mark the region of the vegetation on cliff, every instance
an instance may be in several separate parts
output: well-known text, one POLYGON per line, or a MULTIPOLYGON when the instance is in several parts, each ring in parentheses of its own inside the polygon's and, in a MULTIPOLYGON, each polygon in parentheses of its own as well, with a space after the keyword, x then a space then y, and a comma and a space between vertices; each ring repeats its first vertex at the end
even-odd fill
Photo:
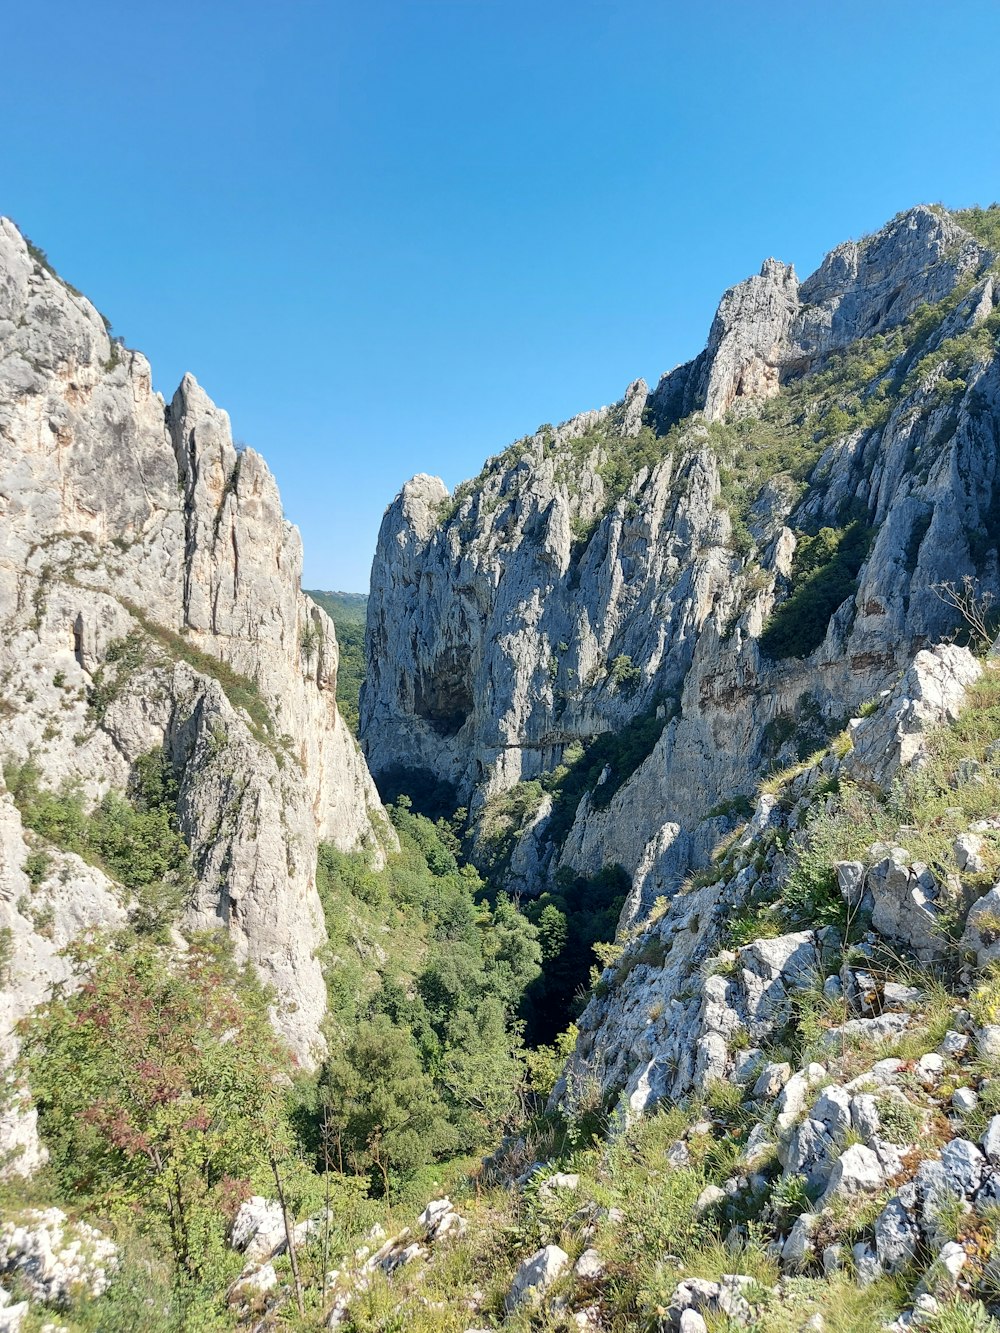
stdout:
POLYGON ((358 699, 364 675, 364 643, 367 594, 306 590, 308 596, 327 613, 334 622, 339 650, 336 691, 338 706, 343 717, 352 731, 356 734, 358 726, 358 699))

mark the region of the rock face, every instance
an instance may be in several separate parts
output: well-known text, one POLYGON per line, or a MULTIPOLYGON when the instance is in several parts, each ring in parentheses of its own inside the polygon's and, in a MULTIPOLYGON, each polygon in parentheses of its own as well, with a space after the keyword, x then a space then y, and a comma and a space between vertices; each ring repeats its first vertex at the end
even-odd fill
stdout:
POLYGON ((61 1210, 52 1208, 43 1211, 28 1210, 16 1220, 6 1221, 0 1228, 0 1273, 18 1275, 34 1299, 53 1305, 61 1304, 74 1292, 84 1291, 93 1297, 100 1296, 107 1287, 117 1262, 117 1246, 97 1229, 83 1222, 71 1222, 61 1210))
MULTIPOLYGON (((537 893, 561 865, 587 875, 619 862, 634 879, 625 922, 677 887, 728 827, 712 811, 755 788, 761 771, 799 757, 791 733, 818 746, 871 696, 894 683, 920 649, 955 630, 958 615, 935 587, 971 576, 987 592, 997 585, 995 506, 1000 409, 994 255, 942 211, 919 207, 898 217, 874 237, 840 246, 805 283, 776 261, 723 297, 705 352, 649 390, 636 380, 621 402, 516 442, 452 497, 438 479, 422 475, 407 483, 384 515, 372 576, 361 722, 362 744, 377 779, 404 765, 428 781, 451 783, 484 837, 496 799, 518 783, 552 772, 578 744, 660 713, 660 738, 624 784, 610 767, 609 803, 594 786, 578 800, 575 823, 554 836, 550 805, 536 805, 508 859, 508 888, 537 893), (839 604, 800 613, 823 618, 804 655, 771 656, 761 631, 807 577, 795 562, 804 537, 854 526, 862 543, 856 579, 846 578, 839 604), (757 481, 742 512, 729 497, 755 458, 753 446, 739 454, 741 431, 767 430, 773 403, 798 393, 799 418, 781 417, 807 462, 792 476, 787 449, 757 481)), ((922 702, 908 694, 911 715, 897 719, 900 737, 918 728, 922 702)), ((862 729, 857 738, 858 764, 879 762, 862 729)))
MULTIPOLYGON (((850 774, 853 751, 841 758, 829 752, 790 778, 779 802, 765 794, 741 838, 734 842, 709 883, 689 885, 669 901, 662 913, 628 941, 619 962, 606 969, 580 1019, 576 1050, 553 1096, 572 1103, 595 1081, 606 1094, 619 1093, 626 1116, 640 1115, 665 1098, 677 1100, 723 1079, 754 1089, 757 1096, 777 1096, 778 1126, 789 1131, 809 1104, 810 1073, 789 1076, 788 1065, 769 1063, 765 1052, 795 1020, 800 995, 816 988, 842 1005, 844 1021, 824 1034, 829 1050, 839 1049, 846 1041, 895 1037, 907 1029, 920 993, 892 983, 879 984, 858 965, 823 983, 839 954, 840 936, 804 929, 727 949, 728 924, 752 905, 781 897, 792 861, 788 841, 833 784, 850 774)), ((875 843, 858 867, 873 925, 883 902, 892 946, 935 957, 947 940, 942 923, 932 935, 932 923, 912 907, 908 913, 896 902, 894 872, 906 894, 920 887, 905 850, 875 843)), ((788 1146, 790 1169, 810 1175, 817 1160, 826 1175, 832 1165, 834 1140, 854 1119, 876 1133, 878 1121, 864 1120, 865 1106, 827 1098, 805 1122, 804 1136, 788 1146)), ((892 736, 905 687, 918 698, 929 698, 931 680, 943 681, 946 666, 956 679, 974 680, 978 669, 970 651, 947 646, 919 655, 903 683, 866 722, 892 736)), ((959 705, 948 688, 940 692, 938 710, 923 714, 923 739, 959 705)), ((913 733, 906 733, 910 767, 919 766, 924 754, 913 733)))
MULTIPOLYGON (((58 279, 9 221, 0 219, 0 698, 4 765, 32 760, 43 788, 77 785, 89 803, 128 787, 138 756, 162 747, 179 783, 178 823, 191 848, 197 885, 179 925, 227 927, 240 957, 251 960, 276 990, 275 1021, 304 1062, 316 1051, 326 994, 316 953, 326 937, 314 881, 317 839, 328 839, 345 849, 391 840, 372 782, 335 704, 337 645, 331 621, 300 592, 301 544, 297 530, 284 519, 275 481, 256 452, 234 447, 227 417, 188 375, 168 406, 153 389, 146 359, 109 338, 103 319, 86 299, 58 279)), ((26 834, 7 794, 0 797, 0 926, 13 936, 12 975, 0 1001, 0 1039, 10 1044, 10 1028, 67 970, 57 951, 84 927, 121 925, 131 909, 127 893, 97 870, 54 848, 44 881, 32 886, 22 868, 37 839, 26 834)))

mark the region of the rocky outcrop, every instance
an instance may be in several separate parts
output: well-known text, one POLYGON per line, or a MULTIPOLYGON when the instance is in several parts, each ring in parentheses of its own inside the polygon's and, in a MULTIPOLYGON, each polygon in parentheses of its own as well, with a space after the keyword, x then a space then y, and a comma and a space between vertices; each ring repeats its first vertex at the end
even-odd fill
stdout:
POLYGON ((711 419, 721 418, 740 400, 758 401, 775 395, 789 375, 805 372, 832 351, 900 324, 923 302, 933 303, 948 295, 962 278, 978 269, 983 248, 943 211, 917 207, 899 216, 871 238, 838 246, 811 277, 799 285, 793 267, 768 259, 759 274, 729 290, 723 298, 709 335, 696 405, 711 419))
POLYGON ((908 671, 892 693, 886 705, 870 716, 852 721, 850 729, 852 750, 846 765, 847 772, 854 779, 887 788, 900 770, 919 762, 927 729, 957 718, 967 690, 981 675, 981 667, 969 652, 951 645, 941 645, 933 650, 918 653, 908 671))
MULTIPOLYGON (((995 526, 1000 378, 993 333, 977 342, 974 331, 996 323, 995 257, 944 211, 917 207, 864 241, 841 246, 801 285, 789 267, 768 260, 761 274, 725 295, 702 356, 666 377, 652 394, 636 381, 621 402, 518 441, 451 497, 435 477, 414 477, 386 511, 373 568, 360 732, 373 773, 385 779, 400 765, 418 771, 409 784, 449 782, 478 821, 512 785, 555 771, 576 746, 662 710, 663 731, 631 776, 609 770, 611 802, 585 791, 570 832, 537 809, 509 860, 508 888, 536 893, 561 865, 589 875, 616 861, 634 878, 624 924, 703 864, 724 827, 713 812, 752 792, 761 772, 815 749, 872 695, 893 686, 921 648, 954 632, 959 618, 938 587, 970 576, 987 593, 998 583, 995 526), (839 603, 799 614, 823 617, 799 656, 773 654, 763 630, 804 580, 795 558, 803 536, 853 530, 860 545, 856 579, 844 575, 839 603), (741 422, 756 423, 765 399, 795 393, 798 417, 781 416, 786 443, 739 508, 729 497, 755 465, 754 447, 739 455, 741 422), (855 415, 816 444, 833 385, 855 415), (839 356, 850 348, 857 360, 850 380, 839 356)), ((858 763, 866 762, 864 730, 857 737, 858 763)))
MULTIPOLYGON (((299 589, 302 555, 298 531, 284 519, 276 483, 259 454, 234 446, 227 417, 188 375, 168 406, 154 390, 145 358, 111 339, 95 307, 57 277, 8 220, 0 220, 0 710, 4 717, 3 762, 32 762, 42 788, 77 787, 92 804, 110 790, 127 791, 139 756, 163 748, 179 784, 178 823, 191 848, 197 884, 179 926, 227 926, 241 958, 252 960, 275 989, 274 1019, 305 1063, 317 1050, 326 994, 316 954, 326 938, 315 886, 316 841, 326 838, 345 850, 391 840, 374 787, 335 702, 337 647, 332 623, 299 589)), ((21 868, 36 836, 25 841, 17 812, 5 797, 0 805, 0 927, 13 933, 12 983, 3 994, 2 1033, 66 973, 57 950, 84 926, 116 927, 132 909, 126 893, 97 870, 52 848, 49 878, 29 886, 21 868)))
POLYGON ((17 1276, 34 1300, 53 1306, 65 1305, 72 1296, 84 1293, 92 1297, 99 1297, 108 1287, 118 1259, 117 1245, 97 1229, 83 1222, 72 1222, 59 1208, 27 1210, 15 1219, 6 1221, 0 1227, 0 1274, 17 1276))
MULTIPOLYGON (((910 1025, 909 1010, 919 1006, 919 992, 899 985, 889 992, 858 964, 830 978, 844 940, 832 927, 794 931, 730 947, 731 921, 753 905, 781 900, 793 861, 790 835, 805 826, 827 791, 852 774, 853 750, 840 757, 832 749, 790 777, 781 797, 761 795, 754 813, 706 883, 688 882, 645 927, 633 930, 617 963, 606 969, 579 1021, 580 1039, 555 1096, 572 1102, 596 1081, 607 1095, 620 1095, 627 1115, 639 1115, 663 1099, 677 1100, 721 1080, 752 1086, 766 1074, 761 1094, 783 1086, 766 1053, 796 1021, 798 995, 823 989, 843 1006, 842 1022, 829 1033, 829 1043, 897 1036, 910 1025)), ((912 865, 905 850, 873 843, 864 862, 837 864, 838 887, 853 918, 864 912, 874 929, 867 950, 879 938, 923 961, 937 960, 947 947, 943 889, 925 867, 912 865)), ((857 736, 862 728, 885 737, 889 751, 900 716, 914 716, 904 701, 923 704, 921 733, 905 732, 908 771, 920 768, 929 734, 957 714, 962 695, 958 681, 974 682, 980 671, 969 650, 946 646, 919 655, 906 679, 911 696, 894 691, 876 712, 845 733, 857 736)), ((785 1085, 780 1110, 802 1111, 805 1086, 785 1085)), ((898 753, 891 774, 900 773, 898 753)))

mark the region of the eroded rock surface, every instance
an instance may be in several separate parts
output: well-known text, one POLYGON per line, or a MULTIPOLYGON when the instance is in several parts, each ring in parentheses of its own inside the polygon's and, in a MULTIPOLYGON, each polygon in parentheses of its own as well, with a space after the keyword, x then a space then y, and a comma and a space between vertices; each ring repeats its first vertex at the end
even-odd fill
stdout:
MULTIPOLYGON (((602 773, 609 802, 595 785, 579 797, 572 828, 542 800, 514 839, 505 871, 511 891, 538 893, 562 866, 587 875, 620 863, 634 881, 623 926, 702 865, 727 826, 715 812, 755 789, 760 773, 818 747, 871 697, 894 687, 920 650, 954 632, 960 618, 939 587, 969 577, 987 594, 998 581, 992 505, 997 479, 1000 369, 990 341, 971 338, 997 310, 993 255, 944 211, 920 207, 901 215, 872 237, 838 247, 805 283, 776 260, 723 297, 705 352, 649 390, 636 380, 620 402, 517 441, 451 497, 438 479, 421 474, 406 484, 385 514, 373 569, 360 735, 376 777, 406 767, 428 781, 454 783, 456 803, 470 806, 479 839, 489 838, 499 797, 515 785, 551 772, 595 737, 656 718, 662 730, 635 771, 602 773), (814 460, 797 479, 776 464, 744 511, 733 506, 731 462, 742 422, 753 422, 776 394, 800 393, 808 416, 810 384, 835 373, 848 352, 858 358, 850 390, 866 408, 818 448, 819 431, 796 426, 799 450, 814 460), (856 533, 860 563, 801 654, 772 655, 764 629, 802 582, 795 551, 820 530, 856 533), (907 346, 878 363, 894 334, 941 301, 907 346), (946 355, 957 339, 970 348, 959 368, 946 355), (877 392, 885 396, 885 409, 867 411, 877 392)), ((882 782, 886 766, 906 764, 925 706, 934 713, 961 684, 945 649, 921 678, 927 697, 905 685, 900 712, 877 737, 863 718, 854 737, 857 773, 882 782)))
MULTIPOLYGON (((0 219, 0 701, 4 766, 32 761, 42 788, 79 787, 88 803, 129 787, 140 755, 163 748, 179 783, 178 823, 192 850, 196 887, 178 925, 227 927, 240 957, 251 960, 276 990, 275 1021, 304 1063, 318 1051, 326 993, 316 955, 326 936, 314 882, 317 841, 326 838, 346 850, 393 840, 362 758, 335 705, 337 647, 332 622, 300 591, 301 541, 283 515, 276 483, 259 454, 234 446, 227 416, 188 375, 168 406, 153 389, 147 360, 110 338, 97 310, 42 263, 9 221, 0 219)), ((67 973, 58 950, 85 927, 117 928, 132 910, 128 894, 90 865, 26 836, 12 801, 0 797, 0 927, 12 932, 11 980, 0 998, 0 1039, 10 1055, 12 1025, 67 973), (46 851, 51 867, 38 883, 29 883, 22 869, 32 849, 46 851)), ((21 1170, 38 1159, 23 1121, 4 1110, 2 1147, 20 1149, 21 1170)))

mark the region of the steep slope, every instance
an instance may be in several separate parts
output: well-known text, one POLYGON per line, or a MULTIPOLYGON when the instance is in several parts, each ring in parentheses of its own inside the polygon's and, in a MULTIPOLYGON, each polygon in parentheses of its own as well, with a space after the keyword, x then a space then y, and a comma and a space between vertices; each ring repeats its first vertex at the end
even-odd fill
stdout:
MULTIPOLYGON (((297 531, 284 519, 275 481, 256 452, 234 448, 227 417, 188 375, 168 406, 152 388, 149 365, 141 355, 110 339, 101 316, 87 300, 61 280, 8 220, 0 220, 0 704, 4 772, 18 771, 21 787, 93 811, 110 794, 134 793, 141 759, 162 754, 172 798, 169 817, 190 848, 192 887, 178 914, 167 911, 168 887, 153 877, 143 909, 163 927, 226 925, 240 959, 249 958, 276 990, 274 1019, 304 1062, 317 1047, 326 994, 316 952, 326 937, 314 883, 319 838, 346 850, 392 838, 366 767, 334 703, 338 644, 329 618, 300 591, 301 545, 297 531)), ((27 832, 10 797, 4 794, 0 925, 10 954, 0 1030, 7 1039, 13 1022, 68 968, 57 952, 85 926, 118 926, 135 907, 135 894, 114 880, 105 857, 76 855, 92 845, 79 831, 60 848, 59 820, 40 820, 27 832), (36 853, 30 878, 22 870, 29 850, 36 853)))
POLYGON ((956 216, 921 206, 899 216, 873 237, 838 247, 805 283, 775 260, 724 296, 703 354, 664 377, 652 393, 637 380, 621 402, 518 441, 451 497, 436 478, 416 476, 386 511, 372 575, 360 734, 372 771, 381 780, 405 763, 415 783, 447 780, 474 815, 481 854, 500 852, 508 886, 535 893, 560 864, 589 875, 616 861, 634 878, 626 921, 703 862, 728 824, 719 808, 753 792, 759 772, 823 741, 865 699, 898 676, 921 646, 953 631, 959 619, 935 587, 971 576, 987 592, 997 583, 996 479, 1000 384, 994 212, 956 216), (618 735, 592 764, 595 736, 618 735), (525 783, 524 800, 503 796, 525 783))

